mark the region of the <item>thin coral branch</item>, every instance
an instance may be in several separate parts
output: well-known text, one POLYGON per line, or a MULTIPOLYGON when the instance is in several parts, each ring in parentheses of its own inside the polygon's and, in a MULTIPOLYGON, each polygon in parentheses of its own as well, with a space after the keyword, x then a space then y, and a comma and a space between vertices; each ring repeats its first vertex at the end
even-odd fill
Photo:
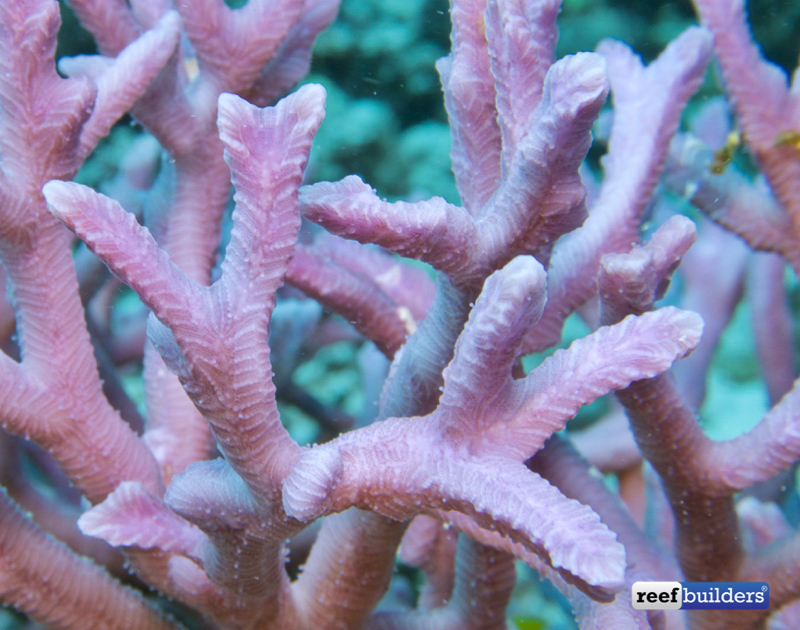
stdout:
POLYGON ((418 567, 423 571, 426 580, 418 598, 418 609, 434 609, 444 606, 451 597, 455 580, 456 532, 449 524, 429 516, 421 515, 414 519, 405 534, 399 552, 401 560, 409 565, 418 567))
MULTIPOLYGON (((510 600, 516 577, 513 557, 509 554, 483 545, 463 536, 459 536, 455 584, 452 596, 446 606, 436 611, 433 616, 434 627, 441 627, 436 625, 436 618, 450 619, 455 626, 467 629, 501 630, 506 627, 505 610, 510 600)), ((413 624, 404 627, 414 628, 413 624)))
POLYGON ((473 216, 478 215, 496 188, 500 175, 501 134, 497 120, 496 97, 485 31, 481 26, 486 8, 486 0, 452 3, 451 18, 453 24, 451 54, 439 60, 437 66, 444 89, 445 106, 450 120, 452 141, 451 160, 457 186, 465 209, 473 216))
POLYGON ((710 218, 728 230, 744 239, 751 248, 762 251, 774 251, 783 255, 796 271, 800 270, 800 259, 790 220, 778 202, 761 186, 750 181, 733 165, 720 174, 715 174, 712 169, 714 155, 708 146, 691 136, 679 135, 671 143, 670 158, 665 171, 665 183, 674 191, 688 200, 710 218))
POLYGON ((546 74, 555 60, 555 49, 557 38, 556 18, 561 4, 554 0, 538 3, 493 0, 489 2, 486 17, 487 38, 497 94, 498 122, 501 128, 503 149, 502 168, 505 172, 512 164, 519 146, 529 131, 535 124, 532 117, 544 95, 546 74))
POLYGON ((784 278, 785 262, 782 257, 772 254, 757 254, 754 258, 747 280, 749 301, 753 309, 754 331, 757 350, 762 371, 769 395, 770 404, 774 405, 791 390, 795 374, 795 355, 792 342, 793 328, 792 317, 784 287, 784 278))
POLYGON ((368 276, 397 304, 407 308, 414 320, 420 321, 424 319, 433 301, 436 290, 435 283, 424 269, 411 265, 378 247, 371 246, 363 247, 351 241, 328 235, 316 235, 313 245, 314 251, 329 260, 350 270, 355 273, 368 276))
POLYGON ((219 92, 240 92, 244 86, 251 87, 266 64, 275 54, 279 46, 301 14, 303 3, 287 0, 276 2, 252 1, 237 9, 233 9, 221 0, 189 0, 176 5, 182 17, 186 34, 194 49, 201 74, 200 80, 213 82, 214 86, 219 92))
POLYGON ((706 375, 723 332, 730 322, 742 294, 746 266, 751 257, 750 250, 739 238, 710 221, 700 221, 698 225, 698 241, 685 255, 680 268, 680 275, 683 285, 681 302, 683 306, 700 314, 704 322, 704 333, 699 345, 692 355, 677 365, 674 372, 685 400, 691 408, 699 409, 706 395, 706 375))
POLYGON ((287 281, 352 323, 359 332, 372 341, 390 358, 394 356, 398 349, 404 344, 409 331, 400 306, 393 301, 369 278, 349 272, 340 266, 316 256, 312 250, 298 246, 287 271, 287 281))
POLYGON ((375 513, 352 509, 326 518, 301 575, 293 587, 293 594, 303 619, 309 628, 337 624, 348 627, 357 627, 365 622, 387 590, 394 568, 395 552, 405 529, 405 523, 387 519, 375 513))
POLYGON ((319 183, 302 189, 300 201, 304 216, 321 225, 334 234, 366 243, 375 243, 403 256, 419 259, 452 276, 458 276, 469 263, 468 246, 477 239, 475 228, 464 210, 439 198, 414 203, 400 202, 389 203, 380 199, 372 188, 365 184, 356 176, 350 176, 336 183, 319 183))
POLYGON ((117 55, 121 50, 138 36, 142 27, 134 15, 128 2, 124 0, 77 0, 72 5, 83 26, 92 33, 102 54, 112 57, 117 55))
POLYGON ((84 160, 96 146, 99 140, 108 134, 113 124, 128 111, 142 95, 142 85, 148 85, 164 67, 174 53, 178 43, 180 21, 176 13, 170 12, 165 15, 154 28, 144 33, 125 48, 113 59, 97 57, 62 58, 59 62, 59 70, 69 76, 83 76, 91 78, 97 84, 97 96, 92 114, 83 127, 81 132, 79 157, 84 160))
POLYGON ((270 60, 265 66, 247 94, 243 94, 249 101, 258 106, 266 106, 275 102, 306 75, 311 65, 311 54, 315 38, 321 32, 334 20, 339 6, 339 0, 304 0, 301 12, 270 60))

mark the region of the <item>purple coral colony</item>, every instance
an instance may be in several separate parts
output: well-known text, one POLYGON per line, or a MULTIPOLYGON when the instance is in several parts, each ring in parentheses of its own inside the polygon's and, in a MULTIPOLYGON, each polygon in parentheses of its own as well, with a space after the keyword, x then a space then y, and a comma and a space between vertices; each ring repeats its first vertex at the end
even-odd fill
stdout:
POLYGON ((556 60, 558 0, 452 0, 452 52, 437 63, 450 125, 452 166, 460 200, 385 201, 357 176, 305 186, 309 151, 325 112, 326 89, 313 83, 294 89, 308 71, 314 39, 336 16, 338 0, 252 0, 236 10, 217 0, 71 0, 73 9, 102 54, 54 60, 60 8, 54 0, 0 0, 0 279, 7 299, 0 300, 0 483, 0 601, 30 627, 84 629, 487 630, 519 627, 507 610, 523 562, 561 592, 581 629, 791 628, 800 623, 800 537, 780 503, 800 454, 800 385, 794 386, 791 321, 784 289, 784 266, 800 273, 800 88, 761 56, 749 33, 743 0, 695 0, 701 24, 684 31, 649 66, 620 41, 556 60), (358 334, 392 362, 385 380, 380 368, 364 368, 364 379, 381 392, 373 414, 347 429, 344 416, 318 406, 319 444, 301 446, 280 421, 278 394, 314 404, 290 376, 300 350, 358 334), (742 436, 712 442, 697 420, 712 356, 739 300, 745 274, 759 358, 772 408, 742 436), (769 582, 769 610, 684 612, 634 610, 630 585, 641 580, 769 582), (100 141, 126 113, 148 130, 121 163, 114 199, 71 181, 100 141), (728 98, 708 101, 679 132, 684 108, 715 56, 728 98), (559 345, 566 318, 576 312, 591 331, 526 372, 520 358, 559 345), (127 328, 108 324, 122 282, 148 307, 127 328), (121 386, 119 364, 142 358, 144 414, 121 386), (606 414, 586 430, 562 432, 581 407, 614 391, 606 414), (398 554, 422 584, 410 599, 391 586, 398 554), (606 130, 602 170, 585 166, 594 128, 606 130), (758 173, 730 161, 735 132, 758 173), (682 198, 700 210, 695 222, 673 210, 682 198), (303 304, 337 314, 343 319, 308 316, 303 304), (156 180, 147 178, 159 150, 164 154, 156 180), (427 262, 431 274, 404 259, 427 262))

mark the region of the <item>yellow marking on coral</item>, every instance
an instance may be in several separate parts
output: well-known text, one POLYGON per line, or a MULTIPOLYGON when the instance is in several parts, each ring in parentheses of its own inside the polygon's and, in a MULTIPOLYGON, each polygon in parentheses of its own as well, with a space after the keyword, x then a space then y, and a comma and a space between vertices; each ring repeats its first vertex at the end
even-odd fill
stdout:
POLYGON ((798 157, 800 157, 800 131, 793 129, 789 129, 780 132, 773 143, 775 147, 786 147, 793 148, 798 157))
POLYGON ((713 174, 722 174, 733 159, 735 153, 741 142, 741 136, 738 131, 734 130, 728 134, 725 144, 721 148, 714 152, 714 158, 711 163, 710 169, 713 174))

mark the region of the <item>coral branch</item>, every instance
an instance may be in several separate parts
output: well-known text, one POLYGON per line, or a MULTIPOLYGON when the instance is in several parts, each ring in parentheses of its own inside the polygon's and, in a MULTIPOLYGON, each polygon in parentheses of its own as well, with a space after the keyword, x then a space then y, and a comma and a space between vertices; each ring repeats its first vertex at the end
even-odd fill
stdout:
POLYGON ((0 596, 4 601, 29 614, 32 618, 53 628, 78 630, 89 626, 100 629, 157 630, 178 628, 176 624, 144 602, 140 595, 116 582, 103 570, 84 558, 75 555, 63 544, 44 534, 15 507, 4 490, 0 490, 0 596))

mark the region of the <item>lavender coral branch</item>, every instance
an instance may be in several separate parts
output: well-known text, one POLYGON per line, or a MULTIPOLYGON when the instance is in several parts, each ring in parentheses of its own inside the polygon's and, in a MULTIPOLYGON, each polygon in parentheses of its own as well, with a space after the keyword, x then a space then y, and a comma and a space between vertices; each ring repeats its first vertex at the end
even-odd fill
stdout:
POLYGON ((275 496, 275 489, 297 455, 297 447, 279 423, 272 384, 266 329, 299 227, 299 216, 293 211, 292 190, 299 186, 312 135, 322 119, 323 94, 319 88, 307 87, 272 110, 257 110, 232 97, 221 98, 220 126, 237 191, 233 234, 222 269, 222 277, 208 290, 196 284, 174 266, 148 233, 117 205, 84 188, 60 183, 47 184, 46 191, 51 209, 86 241, 119 277, 133 286, 163 325, 152 323, 151 335, 165 360, 178 374, 191 398, 210 423, 224 454, 256 494, 265 498, 275 496), (232 378, 233 386, 230 394, 223 393, 222 379, 232 378), (257 237, 270 225, 272 240, 260 242, 257 237), (246 287, 250 303, 241 302, 241 287, 246 287), (244 354, 242 344, 250 345, 251 354, 244 354), (237 352, 225 345, 236 342, 237 352))
MULTIPOLYGON (((313 39, 335 16, 337 0, 271 3, 255 1, 236 11, 220 0, 205 2, 179 4, 185 33, 192 46, 173 55, 165 68, 130 112, 159 139, 174 162, 174 170, 164 169, 161 179, 169 181, 161 191, 169 191, 170 212, 147 216, 147 223, 156 239, 186 275, 204 286, 209 283, 220 237, 221 220, 228 200, 230 183, 216 126, 218 96, 225 90, 252 99, 263 105, 270 104, 307 72, 313 39)), ((166 480, 190 463, 207 458, 213 451, 213 440, 204 423, 150 344, 144 351, 150 421, 145 438, 157 456, 166 480)), ((167 10, 162 2, 142 2, 130 7, 82 0, 75 3, 76 12, 98 41, 102 52, 113 55, 167 10)))
POLYGON ((710 53, 710 40, 706 31, 691 28, 672 43, 647 69, 622 42, 605 41, 599 49, 607 61, 615 108, 615 117, 607 154, 602 161, 606 175, 599 196, 586 223, 555 246, 550 267, 550 281, 547 306, 538 327, 529 334, 526 351, 540 350, 558 342, 565 318, 597 293, 596 280, 601 256, 615 251, 625 253, 638 239, 638 225, 646 205, 652 194, 665 159, 669 140, 677 128, 681 110, 689 96, 697 89, 710 53))
POLYGON ((591 125, 607 94, 601 61, 593 55, 580 55, 557 62, 549 72, 542 100, 536 110, 533 130, 518 147, 510 171, 493 193, 491 205, 474 218, 466 211, 438 199, 412 204, 400 202, 389 204, 380 200, 369 187, 352 177, 335 184, 318 184, 303 190, 301 201, 304 215, 339 235, 360 241, 380 244, 402 255, 420 259, 446 274, 459 290, 476 293, 484 279, 518 254, 531 253, 580 223, 584 216, 583 189, 576 171, 588 148, 591 125), (559 195, 549 194, 556 188, 559 195))
POLYGON ((536 502, 549 503, 552 509, 571 522, 586 543, 595 517, 568 502, 518 465, 533 454, 554 431, 583 404, 602 393, 665 367, 697 342, 698 322, 690 315, 664 311, 651 322, 626 321, 620 328, 600 331, 590 342, 592 349, 579 346, 542 366, 522 382, 510 381, 511 365, 523 335, 541 307, 542 271, 535 262, 518 259, 490 278, 460 339, 451 365, 444 371, 445 385, 439 408, 428 418, 387 420, 306 453, 284 484, 284 505, 288 514, 304 520, 354 505, 403 519, 424 510, 453 509, 466 513, 482 527, 497 530, 592 585, 612 588, 620 577, 612 567, 621 560, 617 555, 604 558, 603 527, 595 531, 596 541, 590 544, 594 558, 572 559, 578 539, 543 537, 548 525, 534 517, 534 507, 525 496, 535 492, 536 502), (651 346, 631 347, 629 368, 618 370, 627 353, 620 341, 642 339, 634 330, 638 324, 662 330, 651 346), (586 382, 589 375, 576 373, 572 357, 586 358, 585 368, 593 373, 592 384, 576 389, 563 400, 553 384, 586 382), (614 375, 609 380, 598 367, 605 343, 615 347, 617 354, 614 375), (456 453, 465 448, 473 454, 466 467, 456 453), (461 387, 467 378, 473 394, 467 397, 461 387), (675 346, 670 331, 681 329, 675 346), (483 349, 483 360, 477 364, 478 348, 483 349), (502 479, 502 492, 492 479, 502 479))

